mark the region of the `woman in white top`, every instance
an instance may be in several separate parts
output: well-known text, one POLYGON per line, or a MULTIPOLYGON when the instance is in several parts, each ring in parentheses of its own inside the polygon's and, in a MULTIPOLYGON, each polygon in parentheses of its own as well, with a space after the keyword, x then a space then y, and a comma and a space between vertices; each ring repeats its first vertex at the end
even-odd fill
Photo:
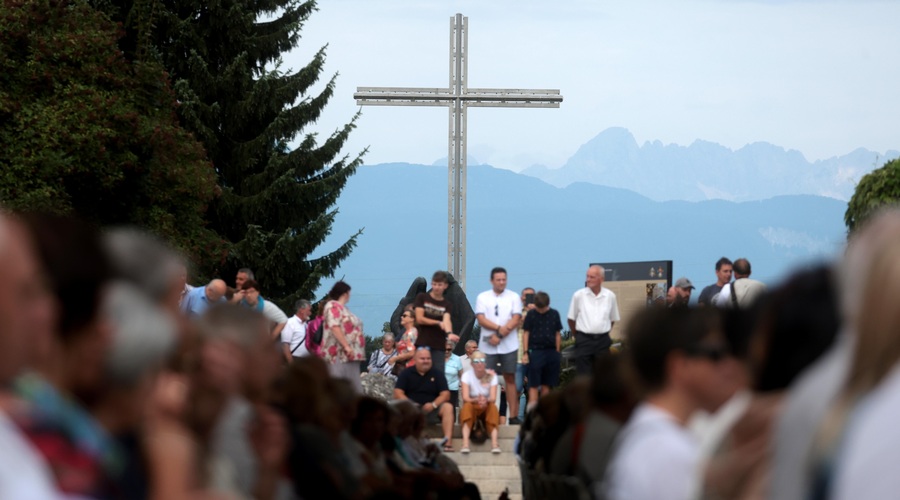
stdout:
POLYGON ((495 404, 498 387, 498 378, 494 372, 486 369, 486 354, 476 350, 471 356, 472 369, 463 373, 460 380, 462 405, 460 412, 460 421, 462 425, 462 435, 463 443, 460 452, 464 454, 469 453, 469 439, 472 428, 477 418, 483 418, 492 443, 492 453, 497 454, 501 452, 498 443, 499 412, 495 404))
POLYGON ((368 372, 371 374, 379 373, 383 375, 393 377, 392 372, 394 362, 390 361, 397 356, 397 351, 395 347, 395 341, 393 333, 388 332, 384 334, 382 341, 383 348, 373 352, 368 363, 368 372))

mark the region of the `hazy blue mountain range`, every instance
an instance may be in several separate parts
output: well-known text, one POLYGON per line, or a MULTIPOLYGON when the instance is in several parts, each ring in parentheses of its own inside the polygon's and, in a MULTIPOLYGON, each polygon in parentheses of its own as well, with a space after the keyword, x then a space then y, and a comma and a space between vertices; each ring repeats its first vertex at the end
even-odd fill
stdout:
MULTIPOLYGON (((471 166, 468 173, 468 296, 473 303, 477 293, 488 288, 489 268, 500 264, 509 270, 509 284, 514 291, 529 286, 549 292, 553 305, 565 315, 572 292, 583 284, 587 263, 673 259, 675 276, 688 276, 699 288, 714 281, 713 263, 721 256, 750 258, 756 278, 773 283, 795 265, 832 256, 841 247, 846 232, 842 220, 847 203, 831 198, 815 196, 781 196, 766 200, 737 203, 719 200, 695 202, 681 201, 658 202, 628 190, 577 182, 561 189, 529 176, 487 166, 471 166)), ((350 306, 365 322, 367 333, 376 335, 414 278, 447 268, 447 167, 401 164, 362 166, 349 182, 338 202, 340 213, 323 250, 332 248, 363 227, 358 247, 343 264, 335 278, 344 277, 353 288, 350 306)), ((334 280, 325 280, 320 295, 326 292, 334 280)))
POLYGON ((842 156, 813 162, 807 161, 799 151, 789 150, 764 142, 751 143, 735 151, 715 143, 699 140, 688 146, 672 144, 665 145, 659 141, 649 142, 639 145, 629 131, 623 128, 609 128, 586 143, 560 168, 552 169, 538 164, 521 172, 562 188, 576 182, 585 182, 632 190, 654 200, 681 200, 696 201, 714 199, 737 201, 759 200, 782 195, 811 194, 849 200, 855 186, 862 176, 888 160, 900 157, 900 152, 892 150, 882 154, 861 148, 842 156))

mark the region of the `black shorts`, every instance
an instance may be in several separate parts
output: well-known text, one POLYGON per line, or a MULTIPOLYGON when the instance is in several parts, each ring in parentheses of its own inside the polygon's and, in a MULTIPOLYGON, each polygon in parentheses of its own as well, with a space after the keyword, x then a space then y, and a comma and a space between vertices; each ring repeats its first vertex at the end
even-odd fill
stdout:
POLYGON ((555 387, 559 384, 559 380, 561 365, 561 354, 554 348, 547 349, 537 349, 529 351, 528 378, 528 384, 530 388, 538 388, 541 386, 555 387))

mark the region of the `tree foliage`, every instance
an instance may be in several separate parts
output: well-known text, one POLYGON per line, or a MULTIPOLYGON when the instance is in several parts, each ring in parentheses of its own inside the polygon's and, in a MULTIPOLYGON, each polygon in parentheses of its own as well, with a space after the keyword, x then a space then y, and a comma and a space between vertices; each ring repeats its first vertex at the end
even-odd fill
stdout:
POLYGON ((900 203, 900 159, 895 159, 864 176, 857 185, 854 193, 849 202, 845 217, 845 223, 851 232, 862 225, 866 219, 881 207, 900 203))
POLYGON ((203 215, 216 190, 214 172, 200 143, 181 127, 175 114, 176 100, 161 66, 150 61, 128 62, 116 45, 121 34, 114 23, 82 1, 27 0, 4 0, 0 14, 0 203, 14 210, 39 210, 60 213, 75 213, 97 224, 136 224, 154 231, 199 258, 213 258, 222 244, 215 234, 204 227, 203 215))
POLYGON ((329 253, 312 260, 309 256, 323 243, 338 212, 333 208, 340 192, 361 161, 362 154, 351 156, 340 153, 356 119, 319 141, 316 133, 307 130, 317 121, 334 92, 335 74, 316 92, 312 91, 323 73, 326 48, 321 48, 307 65, 295 71, 282 68, 281 54, 298 46, 302 25, 315 10, 314 1, 278 0, 237 0, 223 3, 206 0, 95 0, 95 5, 113 14, 127 28, 122 47, 133 58, 157 57, 171 75, 180 105, 178 113, 183 125, 203 143, 213 163, 221 195, 211 203, 206 214, 209 226, 229 244, 224 260, 198 262, 205 275, 220 275, 229 280, 240 267, 252 267, 265 295, 285 305, 298 298, 311 298, 323 277, 329 276, 355 245, 356 235, 329 253))

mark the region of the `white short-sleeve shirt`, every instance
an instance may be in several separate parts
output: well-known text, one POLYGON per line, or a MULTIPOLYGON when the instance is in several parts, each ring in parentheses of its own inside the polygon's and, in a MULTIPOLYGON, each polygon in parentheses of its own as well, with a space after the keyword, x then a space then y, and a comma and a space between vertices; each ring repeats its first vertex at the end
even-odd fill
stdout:
MULTIPOLYGON (((483 315, 487 319, 501 326, 507 324, 514 315, 521 315, 522 307, 520 295, 506 288, 499 296, 492 289, 478 294, 476 301, 475 315, 483 315)), ((503 337, 500 343, 496 346, 491 345, 488 340, 496 331, 482 328, 479 343, 479 350, 487 354, 504 354, 515 352, 519 347, 517 329, 513 329, 507 336, 503 337)))
POLYGON ((262 314, 271 321, 276 324, 284 323, 288 321, 288 317, 286 315, 279 307, 269 300, 265 300, 263 304, 262 314))
POLYGON ((469 386, 469 397, 474 398, 481 396, 489 397, 491 388, 498 385, 498 378, 496 374, 492 375, 489 383, 485 383, 478 379, 473 370, 469 370, 464 372, 460 382, 469 386))
POLYGON ((611 332, 612 323, 620 320, 616 296, 611 290, 601 287, 600 294, 594 294, 589 288, 585 287, 575 292, 572 298, 567 318, 576 322, 576 331, 589 334, 598 334, 611 332))
POLYGON ((604 482, 597 485, 598 493, 605 493, 605 498, 612 500, 689 500, 699 461, 699 445, 687 429, 680 425, 671 414, 655 406, 645 403, 637 408, 627 424, 622 429, 604 482))
POLYGON ((298 316, 295 315, 287 320, 285 327, 281 330, 281 343, 288 344, 293 356, 298 357, 310 355, 306 348, 307 322, 302 321, 298 316))

